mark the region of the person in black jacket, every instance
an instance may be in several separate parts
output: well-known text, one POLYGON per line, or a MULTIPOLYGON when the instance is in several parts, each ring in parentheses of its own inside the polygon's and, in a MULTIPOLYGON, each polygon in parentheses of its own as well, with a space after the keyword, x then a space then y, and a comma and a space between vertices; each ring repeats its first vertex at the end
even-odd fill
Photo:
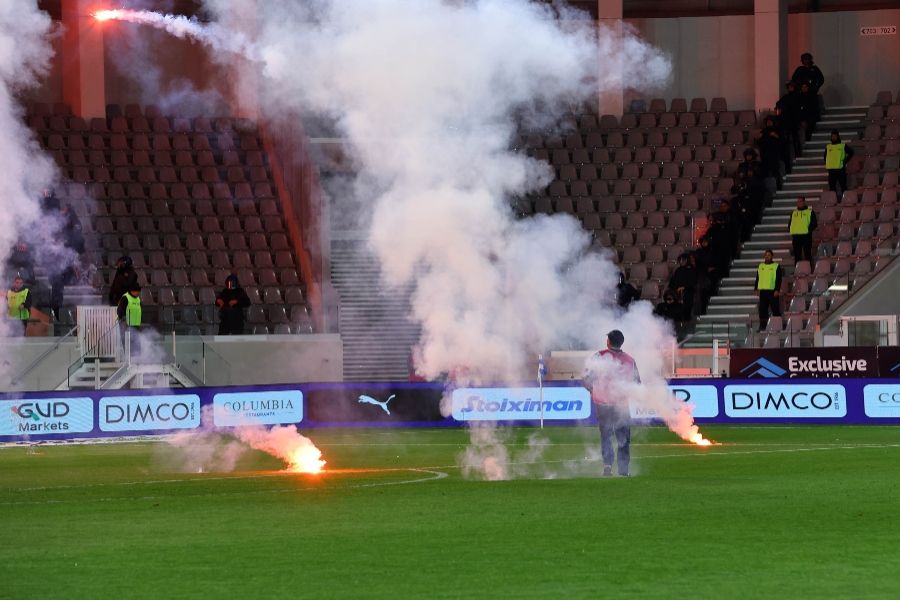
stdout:
MULTIPOLYGON (((72 256, 63 253, 52 267, 49 279, 51 285, 50 302, 49 306, 54 319, 59 319, 60 308, 64 302, 64 290, 66 285, 71 285, 77 279, 76 262, 72 256)), ((64 204, 60 212, 62 222, 60 232, 64 247, 76 255, 84 254, 85 242, 81 224, 70 204, 64 204)))
POLYGON ((617 287, 616 299, 617 303, 621 308, 626 309, 634 301, 640 299, 640 293, 633 285, 626 281, 625 274, 620 271, 617 287))
POLYGON ((677 339, 680 340, 684 337, 684 307, 676 298, 675 292, 668 288, 663 295, 663 302, 657 304, 653 313, 671 323, 676 334, 677 339))
POLYGON ((679 320, 691 320, 693 311, 694 297, 698 280, 698 275, 697 270, 691 259, 690 253, 683 253, 678 258, 678 266, 672 274, 669 283, 669 288, 666 293, 674 293, 683 311, 679 320))
POLYGON ((814 65, 811 53, 803 53, 801 56, 801 66, 796 68, 791 78, 797 85, 807 84, 812 92, 816 95, 824 82, 824 75, 817 65, 814 65))
POLYGON ((800 126, 801 120, 799 91, 796 84, 792 81, 788 81, 786 85, 787 91, 779 100, 776 104, 776 108, 782 111, 783 124, 789 134, 790 140, 793 145, 794 155, 799 157, 802 152, 802 144, 800 136, 800 126))
POLYGON ((220 319, 219 335, 242 335, 244 331, 244 310, 250 306, 250 300, 246 292, 240 285, 236 275, 232 274, 226 278, 225 287, 218 295, 215 303, 219 307, 220 319))
POLYGON ((13 247, 6 262, 6 266, 7 272, 16 274, 20 276, 26 284, 31 285, 35 282, 34 260, 34 256, 29 246, 25 241, 19 240, 13 247))
POLYGON ((818 96, 806 82, 800 85, 799 100, 799 109, 800 121, 805 124, 805 138, 807 142, 811 140, 812 135, 819 120, 820 116, 818 96))
POLYGON ((108 302, 109 306, 117 306, 122 297, 133 285, 137 285, 138 281, 137 274, 133 267, 132 259, 129 256, 125 255, 119 258, 116 263, 116 272, 112 281, 108 298, 108 302))

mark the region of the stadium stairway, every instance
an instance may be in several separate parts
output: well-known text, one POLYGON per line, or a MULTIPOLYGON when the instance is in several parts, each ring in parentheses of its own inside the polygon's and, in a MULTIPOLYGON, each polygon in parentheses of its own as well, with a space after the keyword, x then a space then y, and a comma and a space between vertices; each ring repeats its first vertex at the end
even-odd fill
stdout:
POLYGON ((810 141, 804 144, 802 156, 795 158, 792 172, 784 178, 782 189, 776 192, 771 206, 765 209, 760 223, 755 226, 750 238, 742 245, 739 257, 732 262, 729 276, 721 281, 717 295, 711 298, 707 313, 698 317, 695 332, 683 343, 684 347, 709 347, 714 339, 734 345, 743 345, 752 338, 757 322, 757 297, 753 288, 756 270, 765 249, 770 248, 774 251, 776 261, 783 265, 786 277, 793 274, 793 262, 788 225, 789 218, 799 196, 804 196, 813 210, 820 211, 820 194, 827 189, 827 177, 823 158, 825 145, 830 141, 830 132, 834 129, 840 131, 842 139, 847 142, 858 140, 868 106, 846 106, 826 109, 810 141))
POLYGON ((410 289, 386 290, 382 284, 378 259, 367 250, 365 242, 356 235, 351 239, 339 232, 332 232, 331 269, 332 282, 340 297, 339 327, 343 346, 343 365, 344 379, 348 381, 406 381, 409 377, 410 348, 419 340, 420 327, 408 319, 410 311, 410 289))

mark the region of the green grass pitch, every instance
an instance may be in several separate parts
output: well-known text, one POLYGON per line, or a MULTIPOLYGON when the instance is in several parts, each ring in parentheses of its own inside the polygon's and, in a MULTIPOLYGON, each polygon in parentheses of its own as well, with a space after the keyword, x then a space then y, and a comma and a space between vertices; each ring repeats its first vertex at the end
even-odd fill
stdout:
MULTIPOLYGON (((633 449, 636 477, 599 479, 599 463, 584 457, 598 442, 594 428, 548 428, 542 435, 550 442, 536 464, 515 466, 529 476, 499 483, 463 479, 456 459, 468 442, 464 430, 319 430, 306 433, 322 448, 330 470, 318 476, 279 473, 280 462, 259 452, 248 452, 233 473, 178 473, 176 456, 165 444, 148 442, 87 445, 45 445, 32 452, 23 447, 0 448, 0 598, 900 598, 900 427, 712 427, 702 431, 723 445, 702 449, 684 445, 662 428, 636 429, 633 449)), ((513 460, 527 456, 527 441, 535 429, 507 430, 513 460)))

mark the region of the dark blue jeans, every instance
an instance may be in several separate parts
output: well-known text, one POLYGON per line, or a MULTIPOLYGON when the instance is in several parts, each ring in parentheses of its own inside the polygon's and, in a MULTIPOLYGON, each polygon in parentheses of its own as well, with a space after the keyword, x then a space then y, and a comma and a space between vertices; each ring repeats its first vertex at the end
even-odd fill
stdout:
POLYGON ((611 466, 616 458, 618 474, 623 476, 629 474, 630 452, 630 431, 631 421, 628 406, 621 407, 612 405, 597 405, 597 412, 601 437, 601 446, 602 458, 604 466, 611 466), (612 442, 613 435, 616 439, 617 453, 614 453, 612 442))

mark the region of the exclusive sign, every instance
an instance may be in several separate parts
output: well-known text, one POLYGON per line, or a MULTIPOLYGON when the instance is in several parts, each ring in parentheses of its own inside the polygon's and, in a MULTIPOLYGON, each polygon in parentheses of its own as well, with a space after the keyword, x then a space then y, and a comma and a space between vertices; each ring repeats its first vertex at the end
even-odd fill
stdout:
POLYGON ((880 378, 900 378, 900 347, 896 346, 881 346, 877 348, 879 371, 880 378))
POLYGON ((737 379, 763 378, 767 379, 812 378, 873 378, 878 376, 878 360, 875 347, 820 347, 818 348, 796 348, 774 349, 754 348, 732 349, 730 361, 730 377, 737 379))

